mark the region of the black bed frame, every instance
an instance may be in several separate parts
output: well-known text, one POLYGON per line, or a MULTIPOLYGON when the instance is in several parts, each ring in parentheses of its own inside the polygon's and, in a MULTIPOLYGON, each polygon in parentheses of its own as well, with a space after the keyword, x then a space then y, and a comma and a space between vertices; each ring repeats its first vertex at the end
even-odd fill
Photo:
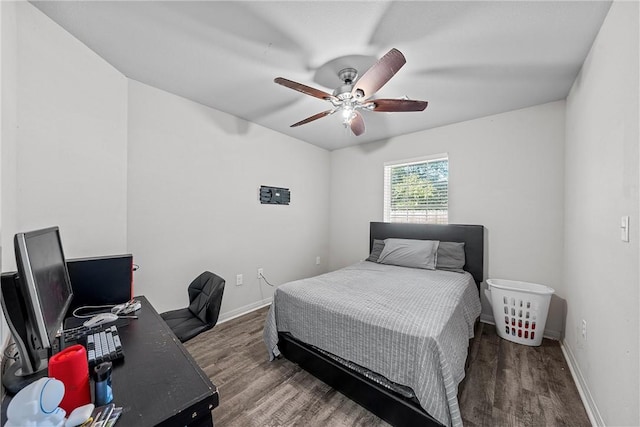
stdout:
MULTIPOLYGON (((285 357, 389 423, 395 426, 442 426, 439 422, 426 412, 415 399, 407 399, 368 379, 362 375, 342 365, 308 345, 294 338, 290 334, 280 332, 278 346, 281 352, 285 357)), ((484 227, 480 225, 443 225, 370 222, 370 251, 375 239, 383 240, 387 238, 404 238, 460 242, 464 242, 466 262, 464 269, 472 275, 479 289, 484 277, 484 227)))

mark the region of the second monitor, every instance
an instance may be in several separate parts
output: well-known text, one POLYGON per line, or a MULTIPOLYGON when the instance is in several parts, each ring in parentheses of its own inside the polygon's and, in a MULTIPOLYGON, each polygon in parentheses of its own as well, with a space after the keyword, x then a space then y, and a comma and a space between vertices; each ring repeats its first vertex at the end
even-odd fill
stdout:
POLYGON ((83 306, 108 305, 114 305, 126 302, 133 297, 133 257, 130 253, 121 255, 116 255, 86 258, 72 259, 67 259, 67 267, 74 296, 69 311, 69 315, 77 308, 83 306))

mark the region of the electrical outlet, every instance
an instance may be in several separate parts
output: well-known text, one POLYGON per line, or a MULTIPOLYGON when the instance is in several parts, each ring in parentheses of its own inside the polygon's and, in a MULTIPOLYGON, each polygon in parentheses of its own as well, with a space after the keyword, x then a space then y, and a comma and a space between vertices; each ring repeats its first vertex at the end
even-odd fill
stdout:
POLYGON ((586 320, 583 319, 582 322, 582 329, 581 331, 582 337, 585 341, 587 338, 587 324, 586 320))
POLYGON ((263 268, 258 268, 257 271, 257 278, 260 279, 262 278, 263 274, 263 268))
POLYGON ((316 259, 316 265, 320 265, 321 261, 321 260, 320 256, 317 256, 316 259))
POLYGON ((243 284, 243 275, 241 274, 237 274, 236 279, 236 286, 239 286, 243 284))

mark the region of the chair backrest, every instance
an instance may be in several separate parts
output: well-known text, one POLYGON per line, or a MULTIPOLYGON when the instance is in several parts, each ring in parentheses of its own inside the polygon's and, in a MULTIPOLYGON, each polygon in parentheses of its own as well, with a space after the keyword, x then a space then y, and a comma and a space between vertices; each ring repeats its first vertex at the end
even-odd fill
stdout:
POLYGON ((188 288, 189 299, 190 303, 188 309, 203 322, 210 326, 214 326, 218 319, 225 284, 225 280, 213 273, 205 271, 192 281, 188 288))

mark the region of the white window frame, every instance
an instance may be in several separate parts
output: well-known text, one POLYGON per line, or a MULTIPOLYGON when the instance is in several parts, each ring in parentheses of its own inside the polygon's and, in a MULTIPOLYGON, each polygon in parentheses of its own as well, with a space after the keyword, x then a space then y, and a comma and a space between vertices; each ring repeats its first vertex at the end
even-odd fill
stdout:
MULTIPOLYGON (((392 222, 391 213, 391 182, 391 169, 395 167, 407 166, 415 164, 433 162, 445 160, 449 161, 448 153, 441 153, 432 155, 396 161, 384 162, 384 181, 383 185, 384 189, 384 194, 383 217, 385 222, 392 222)), ((419 221, 419 223, 428 223, 447 224, 449 216, 448 201, 449 195, 447 194, 447 213, 446 218, 436 218, 435 221, 429 219, 429 215, 425 216, 426 221, 419 221)), ((447 177, 447 192, 449 188, 449 180, 447 177)), ((408 221, 392 221, 395 222, 410 222, 408 221)))

